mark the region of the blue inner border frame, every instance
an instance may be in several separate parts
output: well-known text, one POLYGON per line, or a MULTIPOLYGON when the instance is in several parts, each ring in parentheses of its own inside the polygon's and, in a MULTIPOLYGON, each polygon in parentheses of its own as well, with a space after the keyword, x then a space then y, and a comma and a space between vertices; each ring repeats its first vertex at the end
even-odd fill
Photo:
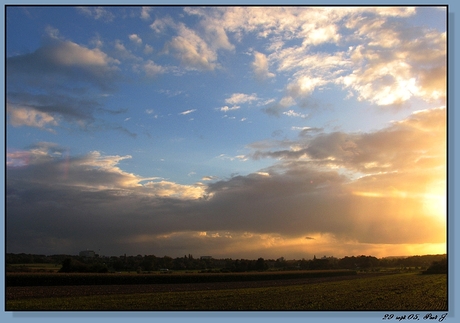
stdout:
MULTIPOLYGON (((455 200, 460 178, 459 173, 455 167, 459 160, 458 144, 460 131, 456 126, 460 123, 460 114, 458 113, 455 99, 456 80, 459 75, 459 67, 454 60, 459 51, 459 44, 455 41, 458 34, 459 25, 456 21, 456 15, 460 10, 460 4, 459 0, 431 1, 424 0, 416 1, 412 0, 400 1, 387 0, 383 1, 366 1, 360 0, 350 1, 338 0, 308 1, 254 0, 250 1, 218 0, 193 1, 189 0, 173 1, 144 0, 133 2, 118 0, 109 1, 105 0, 93 1, 52 1, 23 0, 7 1, 2 0, 2 30, 5 25, 5 5, 41 5, 58 5, 62 4, 83 5, 108 5, 112 4, 141 5, 295 5, 303 6, 308 5, 407 5, 448 5, 448 54, 448 91, 447 95, 448 137, 447 143, 448 147, 447 171, 448 179, 448 194, 447 248, 449 269, 448 278, 448 312, 433 312, 432 315, 438 315, 438 320, 424 320, 423 316, 429 312, 355 312, 351 311, 343 312, 189 312, 5 312, 5 304, 4 300, 5 290, 4 278, 5 274, 5 239, 0 239, 0 247, 3 252, 1 259, 0 273, 2 281, 1 288, 1 309, 0 318, 2 322, 26 322, 31 321, 38 323, 61 322, 64 318, 66 323, 81 322, 82 319, 94 322, 100 322, 106 320, 112 323, 124 322, 128 319, 149 322, 155 320, 172 322, 203 323, 218 321, 224 323, 237 321, 270 323, 287 322, 303 322, 310 320, 317 322, 380 322, 385 314, 395 314, 395 316, 419 314, 419 321, 440 322, 439 317, 443 314, 448 313, 443 322, 457 322, 460 316, 455 306, 458 302, 459 281, 455 276, 455 270, 458 266, 460 256, 454 247, 458 241, 453 233, 460 231, 459 221, 454 218, 458 211, 459 199, 455 200)), ((5 170, 0 175, 1 204, 0 208, 3 219, 0 224, 4 233, 5 205, 5 170)), ((4 104, 0 122, 3 149, 0 150, 1 157, 5 162, 5 106, 4 104)), ((1 45, 3 63, 0 68, 4 76, 5 49, 5 34, 3 29, 1 45)), ((5 94, 3 89, 1 97, 5 103, 5 94)))

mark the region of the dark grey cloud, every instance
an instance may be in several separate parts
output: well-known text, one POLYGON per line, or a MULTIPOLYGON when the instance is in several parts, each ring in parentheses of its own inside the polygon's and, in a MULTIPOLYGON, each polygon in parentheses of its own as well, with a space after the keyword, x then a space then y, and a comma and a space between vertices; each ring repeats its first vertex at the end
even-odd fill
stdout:
MULTIPOLYGON (((21 109, 21 113, 15 113, 15 125, 34 125, 38 127, 44 127, 43 123, 30 121, 31 115, 39 114, 49 119, 53 118, 54 126, 62 121, 77 125, 84 128, 92 125, 91 129, 97 129, 103 121, 99 117, 105 113, 113 114, 125 111, 119 108, 112 109, 104 106, 104 97, 116 90, 117 82, 121 80, 117 65, 118 61, 112 58, 97 48, 91 49, 75 43, 50 36, 43 40, 42 46, 35 51, 30 53, 8 57, 6 61, 6 79, 8 110, 21 109)), ((46 125, 50 127, 50 122, 46 125)))
POLYGON ((51 37, 44 40, 42 47, 31 53, 8 57, 6 63, 8 80, 14 81, 18 80, 25 81, 28 85, 36 87, 57 86, 62 86, 69 81, 71 82, 70 89, 74 88, 78 89, 80 85, 90 84, 98 87, 102 90, 107 91, 113 89, 113 81, 117 76, 117 62, 98 49, 90 49, 72 42, 51 37))
MULTIPOLYGON (((63 147, 48 143, 42 143, 20 153, 9 153, 7 172, 6 218, 7 222, 7 252, 71 253, 88 248, 103 249, 105 254, 158 254, 181 255, 192 247, 203 252, 240 248, 247 252, 247 243, 254 243, 253 256, 258 252, 256 245, 262 243, 260 239, 293 239, 321 241, 316 235, 328 235, 340 241, 351 241, 368 244, 443 243, 445 224, 426 212, 422 197, 429 191, 431 182, 442 180, 442 172, 433 172, 431 161, 426 161, 409 171, 377 173, 354 180, 336 170, 324 170, 314 162, 294 159, 284 160, 258 173, 237 176, 208 184, 200 197, 188 193, 196 188, 161 182, 139 185, 147 180, 134 174, 123 172, 118 166, 119 161, 129 156, 104 156, 96 152, 80 157, 65 156, 63 147), (169 194, 159 194, 166 188, 169 194), (182 192, 182 198, 173 193, 182 192)), ((345 134, 337 134, 330 137, 315 137, 319 141, 344 142, 345 134)), ((423 124, 424 115, 419 115, 419 120, 409 119, 402 124, 423 124)), ((335 145, 325 145, 338 156, 339 152, 335 145)), ((320 150, 315 156, 319 158, 328 155, 320 150)), ((381 135, 391 136, 397 134, 386 130, 381 135)), ((274 248, 282 242, 273 242, 274 248)))
POLYGON ((61 117, 68 122, 83 121, 90 123, 95 121, 95 113, 101 109, 102 109, 102 103, 92 98, 84 98, 74 97, 67 94, 60 93, 48 94, 33 94, 29 92, 9 92, 7 96, 10 103, 31 108, 38 111, 61 117))
MULTIPOLYGON (((116 176, 102 170, 96 171, 89 169, 78 173, 86 175, 71 184, 65 181, 51 183, 48 175, 57 169, 48 163, 27 171, 23 169, 8 170, 7 221, 7 250, 11 252, 34 251, 57 253, 75 252, 83 248, 100 248, 111 254, 159 252, 158 244, 167 246, 169 238, 163 239, 159 236, 185 232, 215 231, 220 232, 248 232, 262 234, 277 234, 286 237, 293 237, 309 235, 319 232, 332 234, 337 237, 367 243, 406 243, 437 242, 442 226, 426 217, 398 214, 390 206, 401 207, 403 202, 410 209, 417 210, 416 200, 395 201, 390 198, 370 199, 353 195, 346 187, 346 179, 335 172, 328 173, 289 168, 285 174, 239 176, 209 185, 208 192, 215 194, 208 199, 186 200, 145 195, 142 188, 120 189, 115 183, 113 189, 89 189, 86 185, 112 182, 117 183, 116 176)), ((197 238, 178 234, 173 242, 177 243, 189 240, 203 247, 197 238)), ((221 238, 222 247, 233 241, 221 238)), ((182 250, 190 249, 190 245, 182 245, 182 250)))

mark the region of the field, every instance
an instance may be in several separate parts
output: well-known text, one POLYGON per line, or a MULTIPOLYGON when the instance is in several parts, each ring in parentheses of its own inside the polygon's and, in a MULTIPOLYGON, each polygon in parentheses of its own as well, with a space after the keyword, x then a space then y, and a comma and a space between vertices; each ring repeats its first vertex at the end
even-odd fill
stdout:
POLYGON ((421 275, 417 273, 336 275, 330 276, 319 273, 312 276, 289 276, 289 272, 275 276, 259 274, 222 275, 221 279, 213 278, 218 276, 210 274, 201 276, 202 282, 188 282, 181 277, 177 283, 162 283, 160 279, 170 279, 173 275, 149 275, 153 277, 161 277, 157 283, 133 283, 128 279, 125 284, 99 284, 92 280, 88 280, 91 284, 84 285, 24 286, 7 284, 6 293, 6 311, 54 310, 83 310, 88 311, 109 310, 146 310, 150 311, 205 310, 219 311, 256 310, 344 311, 396 311, 400 310, 421 311, 447 311, 447 275, 421 275))
POLYGON ((31 264, 14 264, 8 265, 16 271, 21 272, 21 271, 26 272, 37 272, 35 273, 42 272, 53 273, 58 272, 58 271, 61 267, 62 266, 56 264, 40 263, 35 263, 31 264))

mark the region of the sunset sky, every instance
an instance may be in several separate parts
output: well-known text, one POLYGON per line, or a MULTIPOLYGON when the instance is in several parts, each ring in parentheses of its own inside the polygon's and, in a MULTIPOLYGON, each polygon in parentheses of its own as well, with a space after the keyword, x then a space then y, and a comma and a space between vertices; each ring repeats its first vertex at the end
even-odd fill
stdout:
POLYGON ((6 251, 15 253, 74 254, 89 248, 102 255, 210 256, 221 258, 311 259, 315 255, 340 257, 356 255, 391 256, 446 253, 446 102, 447 54, 446 7, 182 7, 105 7, 37 7, 9 6, 5 10, 6 42, 6 251))

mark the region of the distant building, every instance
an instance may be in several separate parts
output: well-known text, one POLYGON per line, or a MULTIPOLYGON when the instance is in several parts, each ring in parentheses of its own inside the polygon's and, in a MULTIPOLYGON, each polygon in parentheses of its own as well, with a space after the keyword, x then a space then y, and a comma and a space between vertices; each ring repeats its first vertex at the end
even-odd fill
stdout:
POLYGON ((84 250, 86 251, 81 251, 79 254, 79 256, 87 258, 94 258, 95 256, 95 252, 92 250, 84 250))

